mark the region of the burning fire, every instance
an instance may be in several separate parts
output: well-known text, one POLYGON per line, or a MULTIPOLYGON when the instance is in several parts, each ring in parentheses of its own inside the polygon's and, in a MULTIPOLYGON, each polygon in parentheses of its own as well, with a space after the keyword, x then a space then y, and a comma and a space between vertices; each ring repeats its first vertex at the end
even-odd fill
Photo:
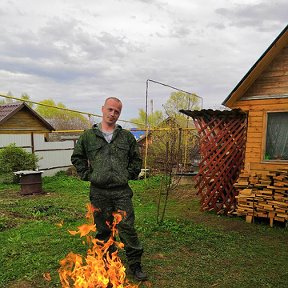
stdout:
POLYGON ((83 240, 83 243, 88 245, 87 255, 85 258, 81 255, 70 252, 65 258, 60 261, 61 266, 58 271, 59 273, 61 283, 63 288, 73 287, 78 288, 104 288, 108 287, 115 288, 135 288, 140 286, 131 284, 126 278, 125 268, 120 259, 117 250, 113 253, 109 253, 108 250, 111 245, 116 245, 119 249, 124 247, 123 243, 114 241, 115 237, 118 233, 116 226, 122 219, 125 214, 123 211, 118 211, 118 213, 114 213, 114 220, 111 226, 112 234, 109 240, 105 243, 102 241, 96 239, 88 233, 96 231, 96 227, 93 223, 93 213, 95 209, 90 203, 87 206, 88 211, 86 217, 90 223, 78 227, 78 231, 69 231, 69 233, 73 235, 80 234, 80 238, 85 237, 87 241, 83 240))

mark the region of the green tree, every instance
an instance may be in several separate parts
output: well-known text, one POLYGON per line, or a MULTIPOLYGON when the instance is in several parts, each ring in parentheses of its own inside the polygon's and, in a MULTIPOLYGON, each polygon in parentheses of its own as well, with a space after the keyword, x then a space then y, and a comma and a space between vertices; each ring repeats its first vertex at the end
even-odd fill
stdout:
POLYGON ((178 91, 179 92, 175 92, 171 93, 170 97, 166 103, 163 106, 167 115, 170 117, 175 118, 179 118, 179 115, 181 118, 185 117, 184 115, 179 113, 179 110, 183 109, 186 110, 198 110, 201 108, 200 105, 200 98, 198 95, 194 94, 189 94, 184 92, 178 91))
MULTIPOLYGON (((147 119, 147 123, 149 127, 156 127, 163 121, 164 117, 162 111, 157 111, 156 109, 156 111, 148 115, 147 119)), ((139 109, 139 114, 138 118, 132 118, 130 121, 136 124, 137 128, 145 128, 146 124, 146 111, 145 113, 144 109, 139 109)))
POLYGON ((33 108, 34 104, 28 101, 30 101, 31 100, 29 95, 26 93, 22 93, 21 97, 22 101, 23 99, 25 103, 26 102, 27 105, 31 108, 33 108))
POLYGON ((79 113, 65 110, 66 106, 60 102, 57 105, 54 100, 50 99, 46 99, 38 103, 42 104, 44 105, 38 105, 35 110, 38 113, 44 118, 57 130, 77 130, 89 128, 90 124, 89 120, 79 113), (55 109, 54 107, 59 107, 55 109), (58 109, 58 108, 62 108, 63 109, 58 109))

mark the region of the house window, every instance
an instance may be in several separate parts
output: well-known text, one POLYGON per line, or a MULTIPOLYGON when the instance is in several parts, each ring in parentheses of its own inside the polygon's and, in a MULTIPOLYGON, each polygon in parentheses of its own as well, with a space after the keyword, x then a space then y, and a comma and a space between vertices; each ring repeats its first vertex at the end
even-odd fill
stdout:
POLYGON ((267 124, 266 143, 266 147, 265 160, 288 160, 288 112, 274 112, 267 114, 267 124))

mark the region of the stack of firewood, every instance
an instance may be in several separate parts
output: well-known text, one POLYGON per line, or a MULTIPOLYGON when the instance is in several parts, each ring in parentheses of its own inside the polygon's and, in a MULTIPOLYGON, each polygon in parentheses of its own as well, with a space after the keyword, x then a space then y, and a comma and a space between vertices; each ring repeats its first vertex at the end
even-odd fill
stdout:
POLYGON ((270 171, 268 174, 242 171, 237 181, 234 185, 238 192, 236 209, 235 213, 239 216, 245 216, 247 222, 251 223, 255 217, 269 218, 271 228, 273 225, 273 220, 287 223, 288 217, 288 169, 270 171))

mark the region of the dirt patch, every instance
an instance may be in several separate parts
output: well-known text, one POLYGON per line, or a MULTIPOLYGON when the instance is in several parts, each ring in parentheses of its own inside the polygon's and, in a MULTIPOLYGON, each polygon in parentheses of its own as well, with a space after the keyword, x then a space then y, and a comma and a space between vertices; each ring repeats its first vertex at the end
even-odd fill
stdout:
POLYGON ((193 198, 194 199, 199 199, 200 202, 200 197, 201 196, 197 195, 197 190, 194 185, 180 185, 182 186, 178 186, 173 190, 172 190, 170 194, 172 198, 174 198, 180 200, 184 200, 193 198))
POLYGON ((19 195, 20 197, 19 191, 13 190, 0 190, 0 194, 1 200, 0 198, 0 203, 3 202, 7 201, 7 199, 11 199, 11 198, 13 199, 20 198, 19 195))
POLYGON ((32 288, 36 286, 33 286, 33 284, 27 281, 23 280, 24 281, 16 281, 12 283, 8 284, 7 288, 32 288))

